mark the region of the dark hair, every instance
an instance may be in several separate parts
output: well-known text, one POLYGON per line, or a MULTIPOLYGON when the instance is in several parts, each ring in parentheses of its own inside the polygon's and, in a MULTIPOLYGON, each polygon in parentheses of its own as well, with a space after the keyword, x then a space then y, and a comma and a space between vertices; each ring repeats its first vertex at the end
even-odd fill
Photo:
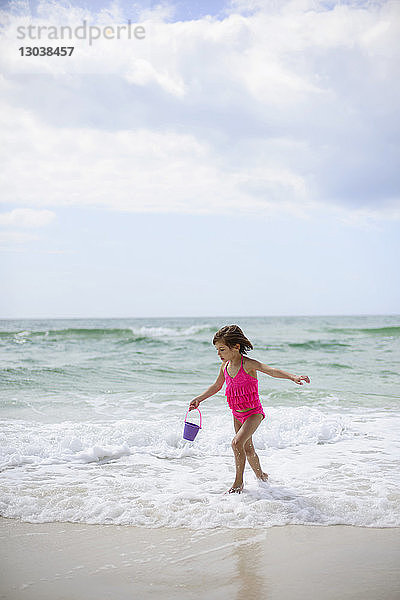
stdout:
POLYGON ((251 343, 246 337, 240 327, 236 325, 228 325, 230 326, 225 326, 218 330, 213 339, 214 346, 216 342, 224 342, 230 349, 237 344, 240 344, 240 354, 247 354, 247 351, 253 349, 253 345, 251 343))

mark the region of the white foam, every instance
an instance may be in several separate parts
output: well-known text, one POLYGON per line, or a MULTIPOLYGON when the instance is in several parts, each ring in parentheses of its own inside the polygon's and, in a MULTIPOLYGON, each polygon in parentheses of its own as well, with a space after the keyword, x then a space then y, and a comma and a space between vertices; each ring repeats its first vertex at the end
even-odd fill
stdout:
POLYGON ((119 447, 105 446, 94 446, 85 450, 81 450, 75 454, 75 459, 84 462, 94 462, 107 459, 116 459, 121 457, 125 455, 129 455, 131 452, 127 444, 123 444, 123 445, 119 447))
POLYGON ((400 526, 400 508, 397 431, 400 419, 393 413, 355 409, 347 414, 303 406, 266 408, 267 417, 254 436, 254 443, 264 468, 270 475, 269 483, 259 484, 247 465, 245 475, 245 492, 240 495, 224 495, 234 479, 234 463, 231 442, 233 431, 230 415, 225 406, 215 406, 203 410, 203 428, 193 443, 182 440, 183 416, 170 405, 160 409, 159 418, 124 419, 89 422, 36 423, 8 420, 0 423, 0 455, 2 474, 0 482, 0 515, 34 522, 55 521, 126 524, 150 527, 265 527, 287 524, 343 524, 373 527, 400 526))
POLYGON ((179 328, 157 327, 149 327, 143 326, 139 328, 130 327, 131 331, 136 335, 140 335, 157 338, 164 337, 189 337, 195 334, 210 328, 210 325, 207 324, 203 325, 194 325, 187 328, 179 328))
POLYGON ((29 340, 25 339, 32 335, 31 334, 32 332, 28 330, 25 330, 14 334, 14 341, 18 344, 23 344, 27 342, 29 340))

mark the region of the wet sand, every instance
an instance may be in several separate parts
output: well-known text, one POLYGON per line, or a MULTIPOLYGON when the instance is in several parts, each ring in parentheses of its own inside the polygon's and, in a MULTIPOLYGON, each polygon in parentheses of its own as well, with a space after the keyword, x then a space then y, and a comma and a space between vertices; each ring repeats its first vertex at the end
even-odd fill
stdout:
POLYGON ((312 596, 322 600, 400 600, 400 528, 375 529, 346 526, 317 527, 296 525, 263 529, 219 529, 198 531, 183 529, 146 529, 124 526, 59 523, 32 524, 0 518, 0 598, 10 600, 146 600, 152 598, 159 600, 240 600, 309 600, 312 596))

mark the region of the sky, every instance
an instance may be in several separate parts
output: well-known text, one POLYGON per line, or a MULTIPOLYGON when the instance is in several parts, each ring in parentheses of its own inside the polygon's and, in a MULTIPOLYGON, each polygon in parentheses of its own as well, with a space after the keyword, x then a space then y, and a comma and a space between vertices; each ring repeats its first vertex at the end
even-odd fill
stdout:
POLYGON ((399 94, 400 6, 398 1, 266 0, 146 2, 74 0, 70 2, 22 1, 0 2, 0 279, 0 318, 65 318, 400 314, 399 248, 400 244, 399 94), (145 28, 143 39, 129 38, 125 30, 112 40, 101 33, 99 39, 48 39, 49 31, 60 38, 61 27, 95 27, 109 30, 128 23, 145 28), (41 46, 74 46, 72 56, 21 56, 20 47, 41 46), (37 40, 38 26, 46 33, 37 40))

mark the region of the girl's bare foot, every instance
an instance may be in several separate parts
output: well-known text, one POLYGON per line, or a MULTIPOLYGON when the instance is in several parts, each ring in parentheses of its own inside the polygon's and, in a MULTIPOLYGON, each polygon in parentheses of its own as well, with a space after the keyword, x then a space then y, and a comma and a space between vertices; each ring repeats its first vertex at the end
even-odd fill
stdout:
POLYGON ((239 485, 232 484, 234 485, 228 490, 228 493, 240 493, 242 492, 244 487, 243 483, 239 485))

